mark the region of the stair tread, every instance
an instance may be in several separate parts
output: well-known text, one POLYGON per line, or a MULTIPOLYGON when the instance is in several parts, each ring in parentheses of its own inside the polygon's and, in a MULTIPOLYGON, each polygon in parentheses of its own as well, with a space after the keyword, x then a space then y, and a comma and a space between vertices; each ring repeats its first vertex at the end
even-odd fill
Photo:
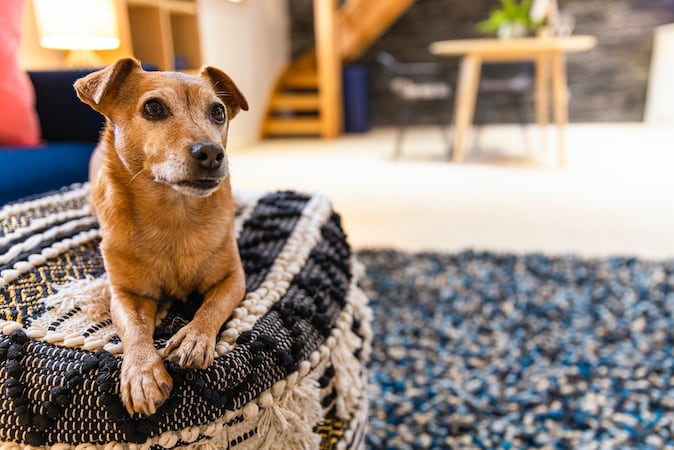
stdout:
POLYGON ((287 118, 273 118, 265 120, 264 129, 265 135, 310 135, 320 134, 321 128, 321 122, 319 117, 289 117, 287 118))
POLYGON ((301 72, 291 72, 287 74, 283 78, 281 84, 286 87, 293 88, 318 89, 318 74, 315 72, 303 71, 301 72))
POLYGON ((309 111, 319 110, 319 97, 317 93, 287 93, 283 92, 281 93, 275 93, 271 100, 271 105, 272 110, 286 110, 309 111))

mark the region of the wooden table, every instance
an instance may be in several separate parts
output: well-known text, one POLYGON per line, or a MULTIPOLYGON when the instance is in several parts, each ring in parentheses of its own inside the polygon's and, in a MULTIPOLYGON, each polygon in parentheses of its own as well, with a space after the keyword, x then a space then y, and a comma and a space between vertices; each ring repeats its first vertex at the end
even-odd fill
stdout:
POLYGON ((552 79, 553 105, 554 117, 558 130, 558 157, 560 166, 565 164, 564 128, 568 120, 568 102, 565 53, 589 50, 597 44, 594 36, 578 35, 562 37, 539 37, 508 39, 476 39, 454 40, 433 42, 429 48, 431 53, 442 56, 457 56, 462 57, 458 79, 454 114, 453 149, 454 161, 459 163, 464 160, 466 137, 473 118, 482 62, 491 62, 534 61, 536 69, 536 83, 535 92, 537 121, 542 130, 548 126, 548 101, 549 85, 548 80, 552 79))

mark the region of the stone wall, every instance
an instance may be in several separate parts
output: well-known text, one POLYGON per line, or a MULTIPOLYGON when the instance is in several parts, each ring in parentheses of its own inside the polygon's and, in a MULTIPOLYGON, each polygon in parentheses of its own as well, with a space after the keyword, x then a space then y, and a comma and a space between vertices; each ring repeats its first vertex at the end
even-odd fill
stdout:
MULTIPOLYGON (((560 7, 571 12, 575 18, 574 34, 592 34, 598 38, 598 46, 591 51, 568 55, 568 80, 571 93, 570 120, 574 122, 622 122, 642 120, 647 86, 654 27, 666 23, 674 22, 674 0, 559 0, 560 7)), ((382 72, 375 59, 377 51, 387 51, 404 61, 438 61, 447 67, 451 83, 455 83, 458 60, 438 58, 428 52, 428 44, 437 40, 479 37, 474 24, 487 16, 490 10, 498 5, 498 0, 418 0, 356 63, 367 65, 370 76, 371 116, 373 125, 394 124, 396 105, 382 81, 382 72)), ((298 54, 313 46, 312 0, 289 0, 293 54, 298 54)), ((492 122, 510 122, 519 120, 511 100, 498 103, 485 120, 492 122)), ((445 105, 429 105, 417 109, 416 119, 417 123, 430 123, 445 105)), ((485 109, 484 102, 478 105, 478 120, 482 119, 485 109)), ((528 119, 533 120, 533 105, 527 105, 528 119)))

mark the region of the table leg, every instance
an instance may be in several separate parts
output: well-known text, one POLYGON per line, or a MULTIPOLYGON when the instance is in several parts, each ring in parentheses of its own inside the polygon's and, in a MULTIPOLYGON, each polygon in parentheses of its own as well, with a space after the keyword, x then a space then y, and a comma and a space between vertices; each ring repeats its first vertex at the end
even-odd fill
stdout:
POLYGON ((552 54, 552 78, 554 102, 554 112, 555 120, 558 130, 558 164, 563 167, 566 163, 565 138, 564 134, 565 126, 568 120, 568 88, 567 84, 565 56, 561 51, 552 54))
POLYGON ((549 106, 548 98, 549 88, 549 67, 550 63, 548 55, 544 54, 536 57, 536 77, 535 96, 536 114, 540 137, 539 140, 541 149, 545 151, 547 140, 547 133, 549 106))
POLYGON ((462 58, 457 86, 457 96, 455 101, 453 146, 454 158, 455 163, 462 163, 464 159, 466 138, 469 128, 472 124, 479 82, 481 67, 481 58, 475 55, 468 54, 462 58))

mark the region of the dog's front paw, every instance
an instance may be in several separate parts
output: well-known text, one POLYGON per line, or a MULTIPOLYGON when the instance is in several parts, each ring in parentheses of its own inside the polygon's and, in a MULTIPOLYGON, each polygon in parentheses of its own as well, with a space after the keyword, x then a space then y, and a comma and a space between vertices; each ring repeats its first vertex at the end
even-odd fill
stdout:
POLYGON ((165 368, 162 358, 153 350, 149 355, 145 354, 139 355, 125 354, 120 379, 120 390, 122 401, 129 414, 138 413, 148 415, 154 414, 159 406, 169 397, 172 387, 172 379, 165 368))
POLYGON ((168 341, 164 352, 167 358, 182 367, 196 369, 204 369, 208 367, 213 363, 215 354, 215 339, 211 337, 202 331, 198 330, 191 322, 181 329, 168 341))

